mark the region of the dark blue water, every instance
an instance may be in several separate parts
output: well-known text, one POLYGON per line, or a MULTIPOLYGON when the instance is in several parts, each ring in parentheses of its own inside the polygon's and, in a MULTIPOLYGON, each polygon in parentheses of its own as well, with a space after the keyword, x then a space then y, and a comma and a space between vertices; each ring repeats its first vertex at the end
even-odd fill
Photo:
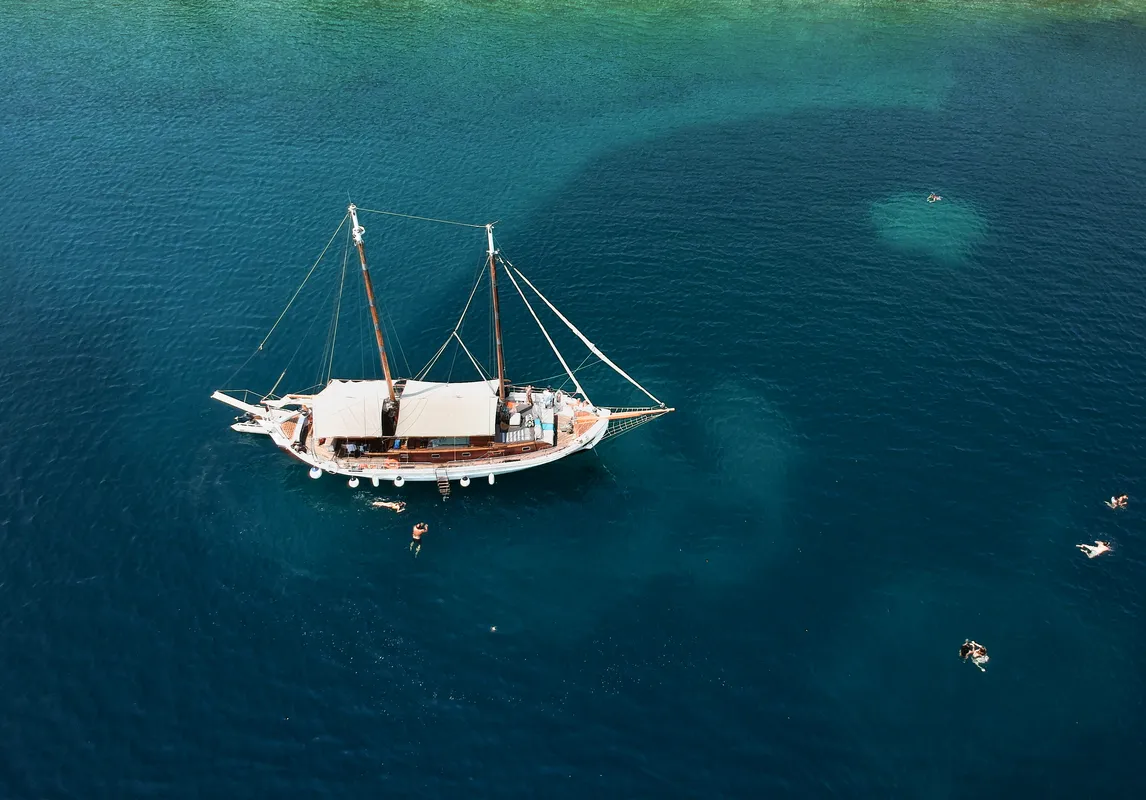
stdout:
MULTIPOLYGON (((1131 797, 1142 793, 1145 525, 1141 517, 1146 358, 1143 310, 1146 30, 1135 21, 972 10, 663 8, 368 4, 147 3, 82 10, 55 2, 0 8, 0 271, 0 394, 4 399, 0 502, 0 796, 956 797, 973 784, 983 797, 1131 797), (362 206, 499 224, 501 246, 603 349, 679 412, 561 465, 461 491, 443 505, 431 487, 406 486, 406 516, 369 509, 371 493, 317 480, 267 445, 230 432, 231 412, 209 400, 261 340, 341 217, 348 193, 362 206), (968 636, 991 648, 985 675, 956 657, 968 636), (410 517, 432 525, 420 556, 407 551, 410 517), (1114 554, 1089 562, 1072 546, 1112 538, 1114 554), (1112 492, 1132 497, 1125 513, 1103 508, 1112 492)), ((366 219, 377 287, 414 369, 431 356, 459 313, 484 244, 479 231, 366 219)), ((305 336, 285 382, 309 387, 317 373, 338 258, 235 384, 268 390, 305 336)), ((506 333, 511 376, 559 373, 520 312, 506 333)), ((358 311, 341 330, 340 375, 371 374, 358 311)), ((595 401, 628 406, 640 397, 598 366, 584 374, 595 401)))

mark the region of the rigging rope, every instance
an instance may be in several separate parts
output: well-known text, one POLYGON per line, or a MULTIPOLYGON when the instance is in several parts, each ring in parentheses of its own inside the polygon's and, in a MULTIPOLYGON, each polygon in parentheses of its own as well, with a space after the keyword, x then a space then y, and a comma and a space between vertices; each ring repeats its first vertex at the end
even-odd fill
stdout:
MULTIPOLYGON (((349 251, 349 244, 350 240, 349 231, 345 247, 339 289, 329 343, 329 359, 326 372, 326 379, 323 383, 329 383, 332 370, 340 315, 341 301, 343 296, 349 251)), ((321 377, 321 365, 320 367, 320 379, 321 377)))
MULTIPOLYGON (((592 353, 589 353, 578 367, 574 368, 573 373, 581 372, 580 371, 587 366, 594 366, 599 363, 601 363, 599 359, 590 364, 586 364, 590 359, 594 357, 592 353)), ((557 388, 563 390, 568 382, 567 376, 557 388)), ((546 379, 545 380, 547 383, 563 376, 559 374, 546 379)))
POLYGON ((392 340, 396 343, 398 352, 402 358, 405 365, 405 374, 409 375, 411 371, 408 360, 406 356, 398 334, 398 330, 392 315, 390 313, 386 304, 383 300, 379 299, 378 304, 381 310, 382 320, 384 324, 389 323, 389 330, 386 336, 392 336, 392 340))
POLYGON ((660 406, 665 407, 664 403, 660 401, 606 356, 548 300, 521 272, 506 259, 502 260, 521 278, 550 309, 587 347, 605 363, 660 406))
POLYGON ((398 217, 453 225, 474 228, 485 228, 485 224, 474 224, 442 219, 432 218, 389 211, 358 208, 357 211, 398 217))
POLYGON ((347 213, 343 218, 330 239, 310 269, 302 282, 264 338, 253 353, 248 358, 224 383, 229 385, 237 374, 244 369, 262 349, 282 320, 323 258, 349 216, 347 213))
MULTIPOLYGON (((303 335, 300 337, 298 345, 272 389, 263 397, 269 397, 279 385, 303 346, 308 340, 310 333, 313 329, 314 325, 318 318, 317 314, 311 318, 311 321, 303 335)), ((325 302, 328 304, 333 296, 333 291, 326 297, 325 302)))
MULTIPOLYGON (((451 335, 457 340, 457 341, 470 360, 481 377, 488 382, 490 379, 486 373, 470 352, 456 332, 451 335)), ((494 392, 495 396, 498 393, 494 392)))
POLYGON ((575 389, 588 401, 588 396, 553 341, 548 332, 537 316, 532 306, 525 296, 513 275, 512 271, 507 269, 506 272, 514 286, 548 342, 553 350, 559 361, 574 384, 575 389))
POLYGON ((422 379, 435 364, 458 331, 463 323, 484 274, 484 265, 479 271, 470 295, 460 316, 452 332, 448 335, 446 340, 431 359, 418 373, 415 377, 416 381, 422 379))

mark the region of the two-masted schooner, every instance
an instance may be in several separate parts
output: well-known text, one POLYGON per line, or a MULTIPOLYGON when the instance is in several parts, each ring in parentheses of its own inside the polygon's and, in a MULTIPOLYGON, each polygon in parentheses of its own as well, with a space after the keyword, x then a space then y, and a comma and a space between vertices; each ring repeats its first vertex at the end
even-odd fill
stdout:
POLYGON ((492 224, 468 226, 485 229, 485 266, 455 327, 427 366, 410 379, 393 376, 368 267, 359 209, 352 203, 330 242, 349 220, 348 246, 356 249, 383 379, 332 379, 312 393, 273 394, 279 383, 266 394, 240 390, 218 390, 211 397, 245 413, 230 426, 238 432, 267 435, 279 448, 310 467, 311 478, 325 474, 346 476, 355 488, 363 478, 400 487, 407 481, 435 481, 445 496, 454 480, 467 487, 474 478, 494 482, 496 476, 550 464, 672 411, 607 357, 543 295, 539 289, 495 248, 492 224), (499 272, 508 277, 561 364, 571 388, 508 382, 506 376, 498 282, 499 272), (531 291, 593 354, 652 400, 655 406, 622 408, 594 404, 539 318, 523 287, 531 291), (458 334, 480 284, 487 275, 490 287, 493 336, 496 352, 496 377, 485 371, 458 334), (466 353, 482 380, 459 382, 435 382, 424 379, 438 358, 453 341, 466 353))

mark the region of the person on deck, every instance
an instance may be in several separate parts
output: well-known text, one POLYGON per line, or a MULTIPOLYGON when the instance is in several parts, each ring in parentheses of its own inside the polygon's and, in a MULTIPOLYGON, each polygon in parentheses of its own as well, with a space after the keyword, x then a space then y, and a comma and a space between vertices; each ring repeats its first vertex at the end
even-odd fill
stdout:
POLYGON ((1086 553, 1087 557, 1092 559, 1113 550, 1110 543, 1096 540, 1094 545, 1082 544, 1077 544, 1076 547, 1086 553))

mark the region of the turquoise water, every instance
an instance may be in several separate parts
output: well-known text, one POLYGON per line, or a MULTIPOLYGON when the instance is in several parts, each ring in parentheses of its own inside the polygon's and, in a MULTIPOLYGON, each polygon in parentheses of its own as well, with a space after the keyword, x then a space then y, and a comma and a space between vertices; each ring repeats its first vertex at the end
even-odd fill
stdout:
MULTIPOLYGON (((1136 796, 1143 788, 1134 759, 1143 738, 1140 473, 1144 399, 1142 291, 1146 34, 1132 5, 1030 7, 876 4, 521 4, 144 2, 130 5, 10 4, 0 8, 0 50, 8 90, 0 98, 1 338, 8 435, 0 443, 0 613, 5 796, 840 796, 947 797, 974 786, 983 796, 1136 796), (581 458, 439 501, 431 487, 406 486, 403 518, 368 508, 372 493, 316 480, 266 445, 231 433, 229 410, 207 399, 251 355, 342 216, 348 195, 362 206, 480 222, 497 219, 502 250, 607 352, 679 412, 581 458), (956 658, 968 636, 991 648, 986 675, 956 658), (1111 537, 1115 554, 1088 562, 1072 545, 1111 537), (421 555, 409 554, 409 516, 432 525, 421 555), (1113 492, 1132 496, 1123 514, 1101 506, 1113 492)), ((459 313, 483 247, 481 232, 366 218, 375 284, 413 368, 431 356, 459 313)), ((235 383, 269 389, 316 318, 319 336, 291 362, 287 384, 309 387, 320 364, 332 269, 235 383)), ((511 376, 560 372, 518 309, 506 331, 511 376)), ((370 349, 348 320, 336 372, 370 375, 370 349)), ((585 379, 598 402, 636 403, 641 397, 597 366, 585 379)))

